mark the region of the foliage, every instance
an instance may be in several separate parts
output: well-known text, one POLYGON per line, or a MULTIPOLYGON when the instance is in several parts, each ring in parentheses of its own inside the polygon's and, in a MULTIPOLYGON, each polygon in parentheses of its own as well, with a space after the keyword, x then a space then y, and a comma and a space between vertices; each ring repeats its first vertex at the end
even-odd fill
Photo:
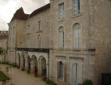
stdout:
POLYGON ((9 85, 13 85, 15 84, 11 84, 9 85))
POLYGON ((6 64, 9 65, 9 63, 7 62, 2 62, 2 64, 6 64))
POLYGON ((3 62, 0 64, 5 64, 10 66, 11 67, 17 67, 17 65, 15 64, 10 64, 7 62, 3 62))
POLYGON ((27 73, 30 74, 30 71, 28 69, 27 73))
POLYGON ((2 48, 0 48, 0 55, 4 53, 4 49, 2 48))
POLYGON ((93 85, 93 84, 92 80, 85 80, 84 85, 93 85))
POLYGON ((11 79, 1 71, 0 72, 0 81, 3 81, 11 79))
POLYGON ((58 85, 56 83, 52 81, 47 78, 45 78, 44 81, 49 85, 58 85))
POLYGON ((13 66, 11 67, 17 67, 16 64, 9 64, 13 66))

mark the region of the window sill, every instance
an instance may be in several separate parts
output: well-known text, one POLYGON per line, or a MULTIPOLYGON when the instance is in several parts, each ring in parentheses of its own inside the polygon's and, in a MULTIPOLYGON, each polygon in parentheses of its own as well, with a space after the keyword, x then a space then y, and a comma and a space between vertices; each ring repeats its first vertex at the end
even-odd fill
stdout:
POLYGON ((63 19, 58 19, 58 22, 63 22, 65 20, 63 19))
POLYGON ((36 31, 36 33, 41 33, 43 31, 39 30, 41 31, 36 31))
POLYGON ((72 15, 72 18, 76 18, 82 16, 82 14, 80 13, 77 15, 72 15))

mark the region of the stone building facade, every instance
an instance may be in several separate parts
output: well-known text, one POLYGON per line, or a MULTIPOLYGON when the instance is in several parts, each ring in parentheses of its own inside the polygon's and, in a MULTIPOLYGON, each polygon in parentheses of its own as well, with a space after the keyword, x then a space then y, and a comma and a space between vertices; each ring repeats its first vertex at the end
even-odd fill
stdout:
POLYGON ((111 72, 111 68, 109 64, 110 64, 111 60, 110 55, 111 57, 110 49, 111 51, 111 38, 110 40, 111 32, 111 24, 110 19, 111 21, 111 16, 109 15, 111 12, 110 8, 111 6, 111 1, 109 0, 100 0, 102 1, 96 0, 50 0, 50 3, 36 10, 31 14, 29 15, 25 14, 22 8, 19 9, 15 14, 12 20, 9 25, 9 37, 8 48, 9 46, 8 52, 9 62, 14 63, 22 70, 27 70, 27 71, 35 74, 36 75, 46 75, 48 78, 61 85, 80 85, 86 80, 92 80, 94 84, 95 85, 100 85, 101 83, 101 77, 103 73, 107 73, 110 74, 111 72))
POLYGON ((4 51, 5 52, 1 55, 0 56, 0 61, 4 61, 8 58, 6 58, 7 54, 7 45, 8 41, 7 43, 8 39, 8 31, 0 31, 0 49, 1 47, 4 51))

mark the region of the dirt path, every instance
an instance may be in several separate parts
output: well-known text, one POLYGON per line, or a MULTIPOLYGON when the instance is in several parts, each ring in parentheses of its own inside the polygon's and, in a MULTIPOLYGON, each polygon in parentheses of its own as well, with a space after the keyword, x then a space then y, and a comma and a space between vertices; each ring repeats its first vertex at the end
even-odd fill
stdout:
MULTIPOLYGON (((9 75, 11 79, 11 83, 13 83, 15 85, 48 85, 44 82, 39 78, 34 77, 34 75, 28 74, 27 73, 27 72, 19 70, 20 69, 13 68, 9 70, 11 71, 7 74, 9 75)), ((4 65, 0 65, 0 68, 3 72, 8 73, 6 71, 6 67, 8 66, 4 65)))

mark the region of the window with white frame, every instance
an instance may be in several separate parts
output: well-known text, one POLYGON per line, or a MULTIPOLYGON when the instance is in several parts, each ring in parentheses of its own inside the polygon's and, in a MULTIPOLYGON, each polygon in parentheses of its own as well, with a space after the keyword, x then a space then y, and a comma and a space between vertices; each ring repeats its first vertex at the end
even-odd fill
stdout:
POLYGON ((62 19, 60 20, 64 19, 64 3, 60 4, 59 5, 59 19, 62 19))
POLYGON ((61 27, 59 29, 59 37, 58 35, 59 41, 58 39, 59 44, 59 48, 64 48, 64 29, 65 28, 61 27))
POLYGON ((80 48, 81 38, 81 33, 80 24, 76 23, 74 26, 73 30, 74 30, 73 34, 74 32, 74 48, 80 48))
POLYGON ((75 17, 76 16, 80 13, 80 0, 73 0, 73 7, 74 13, 73 11, 75 17))

